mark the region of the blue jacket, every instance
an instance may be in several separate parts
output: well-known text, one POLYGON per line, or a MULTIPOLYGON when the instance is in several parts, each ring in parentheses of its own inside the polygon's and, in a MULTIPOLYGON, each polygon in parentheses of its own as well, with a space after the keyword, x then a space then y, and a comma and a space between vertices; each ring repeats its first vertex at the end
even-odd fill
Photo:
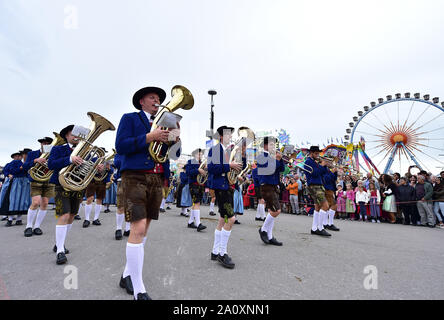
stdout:
POLYGON ((180 183, 181 185, 185 185, 188 184, 188 177, 186 173, 187 172, 181 172, 180 175, 180 183))
POLYGON ((216 190, 228 190, 230 187, 227 176, 227 174, 230 170, 229 161, 229 156, 227 151, 227 156, 224 155, 223 147, 218 143, 209 150, 207 161, 208 172, 212 175, 209 187, 216 190))
POLYGON ((278 185, 280 180, 280 172, 283 172, 285 170, 285 166, 283 160, 278 160, 269 157, 269 152, 263 152, 257 156, 257 176, 259 185, 269 184, 270 185, 278 185), (269 166, 270 163, 270 168, 269 166))
POLYGON ((54 146, 51 150, 48 160, 47 164, 49 169, 55 171, 48 182, 56 185, 60 185, 58 178, 59 178, 59 174, 60 170, 67 166, 71 164, 70 158, 72 151, 68 144, 58 146, 54 146))
MULTIPOLYGON (((126 170, 150 170, 154 168, 155 164, 149 153, 149 144, 146 143, 146 134, 150 132, 151 128, 151 125, 144 112, 137 112, 124 114, 121 119, 117 130, 115 147, 118 154, 121 155, 121 163, 120 172, 124 172, 126 170)), ((169 179, 169 161, 164 163, 164 171, 168 174, 165 179, 169 179)), ((176 156, 180 157, 180 141, 178 146, 177 144, 172 148, 177 148, 176 156)))
POLYGON ((13 175, 13 177, 19 178, 22 177, 26 177, 27 173, 28 172, 23 169, 24 162, 23 164, 22 160, 12 160, 14 161, 10 162, 10 167, 8 168, 9 172, 9 173, 13 175))
POLYGON ((252 170, 252 175, 253 183, 255 187, 259 187, 260 186, 258 176, 258 171, 257 167, 252 170))
POLYGON ((305 173, 307 180, 307 184, 308 186, 313 185, 324 185, 323 178, 324 174, 326 174, 328 170, 328 168, 324 166, 322 166, 311 158, 312 157, 307 157, 306 161, 305 161, 304 168, 308 169, 309 171, 309 168, 305 166, 305 164, 313 168, 313 172, 312 173, 306 172, 305 173))
POLYGON ((186 166, 185 165, 186 174, 188 178, 188 184, 197 183, 197 177, 199 173, 198 169, 199 169, 200 164, 193 158, 193 159, 188 160, 186 166))
POLYGON ((9 168, 10 170, 10 163, 7 163, 4 167, 2 173, 3 171, 3 173, 5 177, 6 178, 10 173, 11 175, 9 168))
POLYGON ((116 181, 120 178, 121 178, 120 170, 121 164, 121 156, 118 154, 116 154, 114 158, 114 165, 116 168, 117 169, 114 175, 114 180, 116 181))
MULTIPOLYGON (((34 165, 34 160, 39 158, 41 156, 41 152, 40 150, 36 150, 28 153, 26 162, 24 163, 23 167, 26 172, 28 172, 34 165)), ((34 181, 28 173, 28 178, 30 182, 32 182, 34 181)))
POLYGON ((336 191, 336 186, 337 176, 338 176, 336 172, 334 173, 331 171, 327 169, 327 171, 323 176, 324 188, 327 190, 336 191))

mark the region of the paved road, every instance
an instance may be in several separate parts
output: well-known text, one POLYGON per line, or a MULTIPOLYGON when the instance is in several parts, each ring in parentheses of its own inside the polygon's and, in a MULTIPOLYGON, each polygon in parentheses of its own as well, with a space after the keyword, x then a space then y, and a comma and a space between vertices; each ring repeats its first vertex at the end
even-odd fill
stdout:
MULTIPOLYGON (((235 225, 229 243, 228 250, 236 265, 234 270, 225 269, 217 263, 209 259, 216 220, 208 215, 208 207, 202 207, 203 223, 209 227, 200 233, 186 227, 186 218, 180 216, 178 210, 174 208, 161 215, 160 220, 152 224, 145 250, 144 275, 145 286, 153 299, 425 299, 444 299, 444 252, 442 248, 444 241, 444 230, 409 226, 340 221, 335 224, 342 230, 329 239, 310 235, 311 217, 282 214, 275 223, 274 235, 285 244, 281 247, 267 246, 259 239, 258 230, 260 223, 254 221, 254 211, 248 210, 240 219, 242 225, 235 225), (369 265, 377 267, 377 290, 364 289, 364 268, 369 265)), ((55 265, 55 255, 51 250, 54 244, 55 220, 50 210, 42 226, 44 236, 27 238, 23 236, 24 226, 0 227, 0 299, 133 299, 117 286, 124 266, 126 240, 114 241, 115 219, 115 207, 111 207, 112 213, 101 213, 102 226, 92 226, 82 229, 82 221, 76 221, 67 238, 66 246, 71 252, 68 256, 68 266, 76 266, 78 273, 78 288, 69 290, 64 288, 65 278, 73 274, 63 266, 55 265)))

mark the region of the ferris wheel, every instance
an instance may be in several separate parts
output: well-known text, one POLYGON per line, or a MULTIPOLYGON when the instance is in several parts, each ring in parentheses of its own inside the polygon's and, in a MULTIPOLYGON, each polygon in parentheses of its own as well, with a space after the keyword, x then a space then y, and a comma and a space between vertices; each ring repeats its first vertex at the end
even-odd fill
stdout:
MULTIPOLYGON (((360 110, 346 129, 345 144, 360 145, 377 168, 383 168, 383 174, 397 171, 403 175, 411 165, 415 165, 420 169, 435 173, 444 169, 444 102, 439 103, 439 98, 435 97, 430 102, 430 95, 426 94, 422 99, 420 93, 415 93, 412 98, 410 93, 405 93, 403 98, 399 93, 393 98, 390 94, 385 99, 379 98, 378 103, 374 102, 360 110)), ((361 168, 367 171, 360 163, 361 168)))

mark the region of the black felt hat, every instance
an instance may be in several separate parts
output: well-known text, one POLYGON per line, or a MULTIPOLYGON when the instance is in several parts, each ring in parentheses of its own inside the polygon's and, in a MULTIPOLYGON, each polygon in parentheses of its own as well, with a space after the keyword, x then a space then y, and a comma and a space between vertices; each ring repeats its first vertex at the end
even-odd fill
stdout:
POLYGON ((53 139, 54 138, 49 137, 45 137, 41 139, 38 139, 38 142, 41 143, 48 143, 48 144, 52 143, 53 139))
POLYGON ((60 136, 67 141, 66 139, 66 135, 73 130, 74 126, 75 125, 70 125, 66 127, 60 131, 60 136))
POLYGON ((231 130, 231 134, 235 129, 233 127, 229 127, 225 125, 224 125, 222 126, 221 126, 216 130, 219 136, 223 136, 224 131, 227 130, 231 130))
POLYGON ((320 151, 319 146, 311 146, 309 150, 309 152, 321 152, 321 149, 320 151))
POLYGON ((141 99, 146 95, 150 93, 155 93, 159 96, 160 102, 161 105, 164 101, 166 97, 166 93, 163 89, 156 87, 146 87, 139 90, 134 94, 133 99, 133 105, 134 105, 136 109, 141 110, 142 108, 140 104, 140 99, 141 99))
POLYGON ((21 151, 20 152, 16 152, 12 154, 11 153, 11 158, 13 158, 18 155, 18 156, 22 154, 21 151))
POLYGON ((275 137, 269 136, 265 136, 267 137, 264 137, 261 143, 262 148, 264 145, 268 145, 270 141, 271 142, 277 142, 277 139, 275 137))

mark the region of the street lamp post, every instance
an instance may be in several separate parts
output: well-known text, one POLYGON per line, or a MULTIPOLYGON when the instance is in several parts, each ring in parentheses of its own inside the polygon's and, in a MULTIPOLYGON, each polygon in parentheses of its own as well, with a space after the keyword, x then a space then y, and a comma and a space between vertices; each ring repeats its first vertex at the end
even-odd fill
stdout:
POLYGON ((217 91, 213 89, 209 89, 208 93, 211 97, 211 104, 210 123, 210 129, 211 130, 207 131, 207 137, 211 139, 212 139, 214 131, 214 109, 213 111, 214 106, 214 102, 213 98, 217 93, 217 91))

